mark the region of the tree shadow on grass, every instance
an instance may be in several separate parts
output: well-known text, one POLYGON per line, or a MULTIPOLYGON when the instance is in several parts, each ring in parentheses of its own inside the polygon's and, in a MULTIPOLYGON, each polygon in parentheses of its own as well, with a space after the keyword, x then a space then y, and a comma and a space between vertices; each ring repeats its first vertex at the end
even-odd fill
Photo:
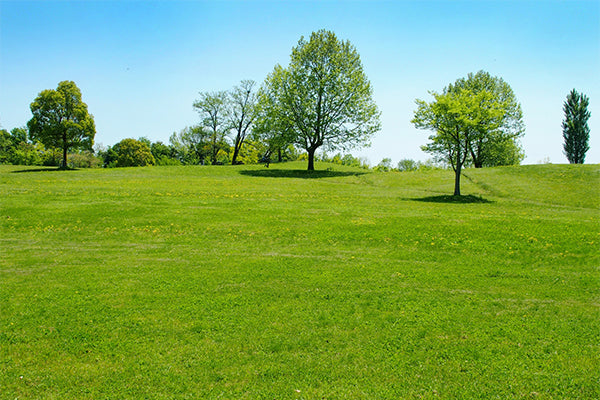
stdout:
POLYGON ((313 179, 336 177, 353 176, 358 176, 366 174, 365 172, 340 171, 324 170, 317 170, 313 171, 303 170, 273 169, 266 169, 262 170, 241 170, 240 174, 248 176, 275 178, 290 178, 313 179))
POLYGON ((11 173, 19 173, 40 172, 50 172, 69 171, 76 171, 79 169, 77 168, 65 168, 67 169, 56 167, 46 167, 44 168, 40 168, 26 169, 11 171, 11 173))
POLYGON ((430 196, 419 198, 413 198, 408 200, 423 202, 436 203, 463 204, 471 204, 475 203, 484 204, 489 204, 494 202, 481 197, 472 195, 463 195, 459 196, 449 195, 440 195, 438 196, 430 196))

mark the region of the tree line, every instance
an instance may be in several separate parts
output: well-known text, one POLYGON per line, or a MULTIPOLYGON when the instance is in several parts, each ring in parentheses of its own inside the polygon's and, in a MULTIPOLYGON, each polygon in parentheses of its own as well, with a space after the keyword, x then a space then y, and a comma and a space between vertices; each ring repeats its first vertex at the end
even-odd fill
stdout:
MULTIPOLYGON (((348 41, 341 40, 331 31, 321 30, 312 34, 308 40, 302 37, 293 49, 288 66, 277 65, 260 86, 250 80, 243 80, 229 91, 201 92, 193 105, 199 115, 199 123, 172 134, 168 144, 140 139, 125 139, 113 146, 96 152, 105 167, 137 165, 255 163, 298 158, 301 150, 306 156, 308 170, 313 170, 317 152, 346 151, 369 145, 374 134, 381 129, 380 112, 373 98, 373 89, 365 73, 357 49, 348 41)), ((482 167, 519 164, 525 156, 519 141, 525 131, 521 107, 509 83, 482 70, 458 79, 438 92, 431 90, 432 101, 417 100, 412 122, 416 128, 433 132, 423 150, 433 156, 433 162, 449 165, 455 172, 455 195, 460 195, 461 170, 467 166, 482 167)), ((27 129, 18 128, 8 132, 3 130, 0 139, 0 162, 18 163, 27 162, 57 163, 67 169, 69 155, 83 159, 92 155, 92 146, 95 134, 95 122, 73 81, 60 82, 56 90, 43 90, 31 104, 32 119, 27 123, 27 129)), ((564 152, 570 163, 583 163, 589 146, 589 98, 572 90, 564 104, 565 119, 563 123, 564 152)), ((411 170, 410 160, 402 160, 397 169, 411 170)), ((389 170, 391 160, 383 159, 378 170, 389 170)))

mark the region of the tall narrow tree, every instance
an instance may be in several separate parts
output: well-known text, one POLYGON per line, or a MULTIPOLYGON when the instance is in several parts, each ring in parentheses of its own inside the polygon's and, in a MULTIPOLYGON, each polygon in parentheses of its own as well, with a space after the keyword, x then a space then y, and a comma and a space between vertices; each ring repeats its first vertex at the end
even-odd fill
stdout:
POLYGON ((589 103, 588 97, 579 93, 574 89, 568 95, 563 107, 565 118, 562 123, 564 144, 563 146, 564 152, 569 162, 573 164, 584 164, 586 152, 589 150, 589 138, 590 130, 588 124, 591 113, 588 109, 589 103))
POLYGON ((93 116, 89 114, 87 104, 83 102, 80 90, 73 81, 61 81, 56 90, 45 90, 41 92, 30 106, 33 117, 28 123, 29 132, 32 140, 38 140, 46 146, 62 149, 63 155, 61 168, 67 168, 67 154, 70 149, 92 149, 93 141, 96 132, 93 116))

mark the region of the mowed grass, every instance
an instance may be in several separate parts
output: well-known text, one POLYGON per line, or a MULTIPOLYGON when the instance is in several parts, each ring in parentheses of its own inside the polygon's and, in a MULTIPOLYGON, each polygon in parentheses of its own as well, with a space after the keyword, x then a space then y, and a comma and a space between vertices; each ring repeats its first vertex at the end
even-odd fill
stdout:
POLYGON ((600 399, 600 166, 542 165, 464 171, 462 202, 452 201, 453 172, 376 173, 320 163, 311 175, 302 163, 263 166, 165 167, 102 170, 38 171, 21 167, 0 166, 0 399, 394 399, 403 398, 600 399))

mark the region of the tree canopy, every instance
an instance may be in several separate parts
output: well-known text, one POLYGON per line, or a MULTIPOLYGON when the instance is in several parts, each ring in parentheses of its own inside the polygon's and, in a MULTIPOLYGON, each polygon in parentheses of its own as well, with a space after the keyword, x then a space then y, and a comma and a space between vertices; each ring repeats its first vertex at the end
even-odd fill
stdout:
POLYGON ((484 90, 491 94, 494 102, 502 104, 503 113, 498 115, 499 120, 482 120, 474 127, 471 133, 472 138, 469 149, 470 162, 477 168, 518 164, 523 160, 524 156, 518 140, 525 132, 521 107, 510 85, 501 78, 493 76, 488 72, 481 70, 475 74, 469 73, 466 78, 460 78, 455 83, 448 86, 447 91, 454 91, 467 89, 476 95, 484 90))
POLYGON ((227 108, 228 94, 224 91, 216 92, 201 92, 199 99, 195 101, 193 105, 199 113, 202 120, 201 126, 210 130, 210 160, 213 165, 217 163, 217 156, 222 147, 221 145, 227 128, 227 108))
POLYGON ((81 92, 73 81, 61 81, 56 90, 47 89, 41 92, 29 107, 34 117, 27 123, 32 140, 38 140, 47 147, 60 148, 63 152, 62 168, 67 168, 67 154, 69 149, 84 149, 91 150, 96 130, 93 116, 88 113, 88 107, 82 100, 81 92))
POLYGON ((372 87, 366 76, 358 53, 353 45, 348 41, 340 41, 333 32, 322 30, 312 33, 309 42, 302 37, 292 52, 289 66, 285 69, 278 64, 266 79, 261 92, 262 116, 273 121, 260 124, 276 131, 277 135, 284 137, 280 142, 294 143, 308 152, 308 170, 314 170, 314 154, 319 147, 324 146, 327 150, 338 149, 346 150, 359 146, 368 145, 372 135, 380 129, 380 114, 372 97, 372 87))

